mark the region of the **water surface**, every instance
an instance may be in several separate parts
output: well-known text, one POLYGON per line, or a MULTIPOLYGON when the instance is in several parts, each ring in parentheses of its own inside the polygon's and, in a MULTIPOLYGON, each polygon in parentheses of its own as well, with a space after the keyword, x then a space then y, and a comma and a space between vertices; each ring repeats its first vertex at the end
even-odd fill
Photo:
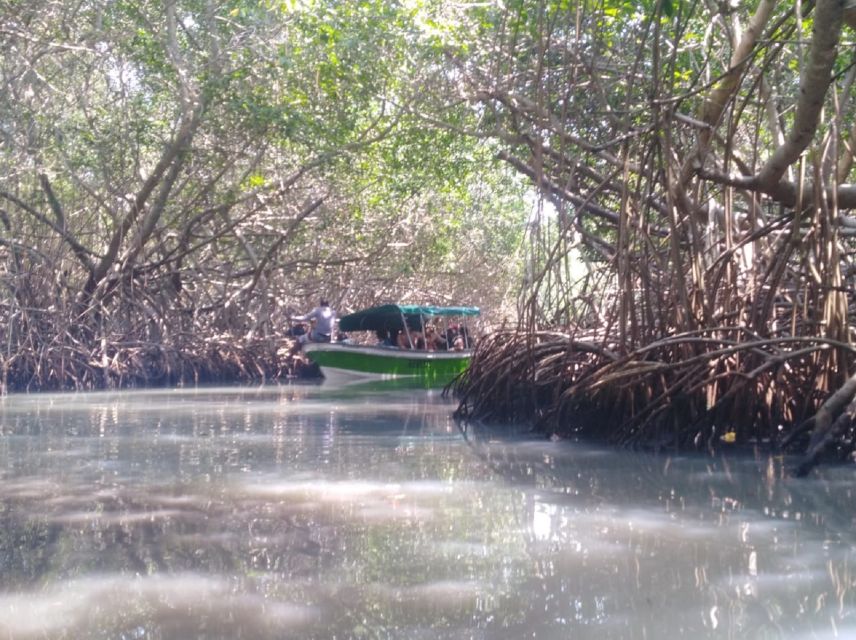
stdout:
POLYGON ((498 638, 668 639, 673 638, 856 638, 853 468, 822 469, 809 480, 788 480, 778 459, 760 455, 723 458, 649 456, 609 451, 569 442, 545 442, 461 432, 450 416, 454 406, 434 391, 334 389, 325 385, 12 396, 0 402, 0 639, 100 638, 498 638))

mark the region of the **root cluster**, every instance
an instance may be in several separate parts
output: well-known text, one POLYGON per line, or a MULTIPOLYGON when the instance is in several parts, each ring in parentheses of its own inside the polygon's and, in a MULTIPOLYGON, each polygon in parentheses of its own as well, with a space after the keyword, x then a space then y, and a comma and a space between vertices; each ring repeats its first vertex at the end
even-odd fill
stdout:
POLYGON ((815 464, 822 451, 842 459, 855 451, 851 420, 840 419, 856 391, 856 382, 840 380, 842 392, 835 404, 822 393, 831 358, 852 362, 856 351, 845 344, 821 338, 793 337, 765 339, 742 328, 721 328, 666 337, 624 355, 600 343, 582 340, 564 333, 509 331, 494 333, 480 343, 468 372, 453 383, 453 391, 461 398, 457 416, 487 422, 525 421, 546 435, 583 436, 625 446, 685 449, 708 449, 745 444, 782 448, 806 455, 800 466, 815 464), (823 416, 823 438, 815 416, 823 416))
POLYGON ((267 337, 252 340, 222 337, 212 339, 190 338, 180 343, 162 344, 129 340, 101 341, 94 346, 67 341, 60 343, 41 343, 38 347, 20 350, 6 358, 0 356, 3 391, 85 390, 193 384, 262 382, 300 377, 318 377, 319 372, 298 355, 292 354, 291 339, 267 337))

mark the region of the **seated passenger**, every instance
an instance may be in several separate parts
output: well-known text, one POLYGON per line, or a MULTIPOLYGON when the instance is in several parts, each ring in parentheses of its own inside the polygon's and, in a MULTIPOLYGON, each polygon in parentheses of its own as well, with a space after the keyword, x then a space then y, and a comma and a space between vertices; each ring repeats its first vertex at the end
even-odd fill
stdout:
POLYGON ((425 342, 426 346, 429 351, 444 350, 448 349, 447 341, 438 333, 433 325, 426 325, 425 332, 425 342))
POLYGON ((393 337, 392 332, 386 329, 380 329, 376 331, 376 335, 378 342, 378 346, 394 347, 396 344, 393 337))
POLYGON ((472 349, 474 346, 468 330, 466 326, 460 325, 458 329, 458 335, 461 339, 463 343, 463 348, 468 349, 472 349))
POLYGON ((403 349, 411 349, 412 347, 410 341, 406 332, 399 329, 396 336, 396 346, 403 349))
POLYGON ((448 345, 452 346, 455 340, 460 334, 459 325, 455 323, 451 323, 448 327, 445 332, 445 338, 448 345))
POLYGON ((411 339, 413 342, 414 348, 418 350, 426 350, 426 342, 425 338, 421 332, 417 331, 411 331, 411 339))

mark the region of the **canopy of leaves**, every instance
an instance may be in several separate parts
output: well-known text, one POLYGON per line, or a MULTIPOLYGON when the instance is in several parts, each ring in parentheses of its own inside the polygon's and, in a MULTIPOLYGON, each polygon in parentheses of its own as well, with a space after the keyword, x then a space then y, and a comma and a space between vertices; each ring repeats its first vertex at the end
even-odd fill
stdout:
MULTIPOLYGON (((344 309, 389 300, 463 303, 502 308, 517 276, 517 256, 525 220, 520 197, 526 186, 498 162, 492 144, 448 130, 424 109, 435 75, 447 73, 427 18, 442 6, 376 1, 337 2, 170 0, 164 3, 90 0, 72 4, 39 1, 3 3, 0 31, 2 90, 0 94, 0 200, 5 228, 2 279, 10 300, 3 308, 10 343, 93 340, 97 334, 163 343, 188 333, 200 335, 277 333, 290 309, 306 305, 322 291, 344 309), (24 307, 44 310, 38 321, 20 319, 24 307)), ((476 113, 461 103, 441 115, 454 123, 474 122, 476 113)))

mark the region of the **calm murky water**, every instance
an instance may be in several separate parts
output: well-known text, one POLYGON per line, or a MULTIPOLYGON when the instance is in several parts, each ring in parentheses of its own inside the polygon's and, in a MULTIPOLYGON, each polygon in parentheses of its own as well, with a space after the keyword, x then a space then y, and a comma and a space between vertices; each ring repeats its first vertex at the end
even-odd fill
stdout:
POLYGON ((823 469, 810 480, 784 479, 781 461, 764 457, 717 460, 623 454, 570 444, 464 437, 450 418, 453 404, 425 391, 334 391, 323 386, 7 397, 0 406, 0 639, 284 638, 581 638, 614 639, 726 638, 853 638, 856 630, 853 469, 823 469))

